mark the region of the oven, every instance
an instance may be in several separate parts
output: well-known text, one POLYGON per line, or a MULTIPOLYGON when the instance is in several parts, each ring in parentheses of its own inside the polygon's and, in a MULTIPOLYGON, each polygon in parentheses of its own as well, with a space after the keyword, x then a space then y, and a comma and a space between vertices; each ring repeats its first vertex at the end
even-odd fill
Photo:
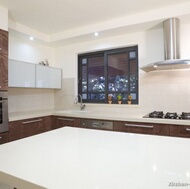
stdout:
POLYGON ((6 92, 0 91, 0 132, 4 132, 8 131, 8 93, 6 92))

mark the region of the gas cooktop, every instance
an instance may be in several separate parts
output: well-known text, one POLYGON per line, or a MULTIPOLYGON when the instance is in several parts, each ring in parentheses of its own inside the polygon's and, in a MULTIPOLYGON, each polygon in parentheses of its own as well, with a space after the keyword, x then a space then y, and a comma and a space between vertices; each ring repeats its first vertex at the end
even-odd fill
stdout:
POLYGON ((162 111, 154 111, 152 112, 147 115, 143 116, 143 118, 154 118, 169 119, 179 119, 186 120, 190 120, 190 112, 183 112, 180 114, 175 113, 177 112, 169 112, 165 113, 162 111))

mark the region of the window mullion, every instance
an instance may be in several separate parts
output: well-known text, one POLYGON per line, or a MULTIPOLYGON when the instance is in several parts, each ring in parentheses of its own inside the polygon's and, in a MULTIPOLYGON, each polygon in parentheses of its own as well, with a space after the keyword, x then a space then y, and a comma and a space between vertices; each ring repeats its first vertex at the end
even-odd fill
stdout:
POLYGON ((104 53, 104 71, 105 85, 105 104, 108 100, 108 58, 107 53, 104 53))

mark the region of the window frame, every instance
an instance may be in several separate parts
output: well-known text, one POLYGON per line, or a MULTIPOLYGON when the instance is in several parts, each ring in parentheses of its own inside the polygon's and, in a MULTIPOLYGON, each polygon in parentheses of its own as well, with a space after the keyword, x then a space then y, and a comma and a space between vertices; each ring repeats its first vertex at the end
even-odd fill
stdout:
MULTIPOLYGON (((104 104, 108 104, 108 94, 112 92, 109 92, 108 89, 108 55, 113 54, 121 53, 125 52, 130 53, 128 52, 135 51, 136 53, 136 57, 134 58, 129 58, 128 56, 128 68, 130 74, 130 62, 130 61, 135 60, 136 60, 136 86, 137 88, 135 94, 136 92, 136 99, 132 99, 132 104, 136 104, 136 106, 139 102, 139 72, 138 49, 138 45, 133 45, 135 46, 132 46, 121 48, 106 50, 94 52, 91 52, 82 54, 78 54, 78 78, 77 76, 78 82, 78 86, 77 84, 78 90, 78 94, 84 94, 84 92, 82 92, 82 59, 86 58, 89 59, 88 58, 100 55, 103 55, 104 61, 104 69, 105 85, 105 89, 104 93, 105 95, 105 99, 103 100, 96 100, 83 99, 83 102, 88 103, 95 103, 99 104, 100 103, 104 104)), ((128 88, 130 91, 130 78, 131 74, 128 75, 128 88)), ((113 104, 117 104, 117 100, 113 100, 113 104)), ((121 103, 123 104, 127 104, 127 100, 126 100, 121 103)), ((125 94, 129 94, 133 92, 129 91, 127 92, 125 92, 125 94)), ((88 85, 88 71, 87 73, 87 87, 88 85)), ((114 94, 118 93, 118 94, 122 92, 113 92, 114 94)), ((88 96, 88 91, 86 93, 88 96)), ((88 67, 88 65, 87 65, 87 69, 88 67)), ((88 64, 88 61, 87 62, 87 63, 88 64)))

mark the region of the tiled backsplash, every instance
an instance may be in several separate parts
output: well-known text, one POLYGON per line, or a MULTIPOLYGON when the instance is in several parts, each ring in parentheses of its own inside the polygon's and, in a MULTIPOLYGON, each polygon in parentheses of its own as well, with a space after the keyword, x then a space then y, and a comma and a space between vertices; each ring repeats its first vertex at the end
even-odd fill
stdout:
POLYGON ((21 112, 34 111, 54 109, 54 90, 48 89, 35 89, 17 88, 9 88, 8 93, 8 102, 9 114, 12 113, 17 113, 21 112))

